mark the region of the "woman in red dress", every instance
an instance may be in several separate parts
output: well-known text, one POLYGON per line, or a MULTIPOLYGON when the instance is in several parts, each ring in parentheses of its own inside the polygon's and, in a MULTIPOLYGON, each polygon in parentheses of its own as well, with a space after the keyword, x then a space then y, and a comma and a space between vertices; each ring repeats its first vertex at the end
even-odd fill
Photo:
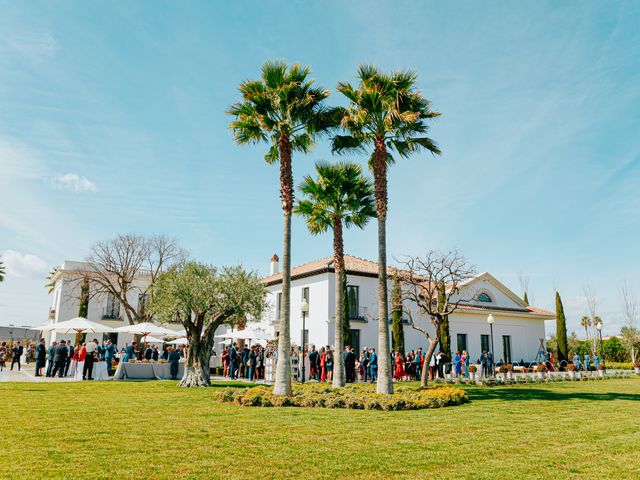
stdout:
POLYGON ((229 348, 225 346, 222 353, 223 375, 223 377, 228 377, 229 375, 230 357, 230 353, 229 348))
POLYGON ((327 378, 326 362, 327 358, 325 348, 323 347, 321 348, 320 361, 321 376, 320 380, 324 382, 327 378))
POLYGON ((397 352, 395 358, 394 362, 396 368, 395 369, 394 378, 399 381, 403 379, 404 379, 405 375, 404 362, 403 357, 399 354, 401 353, 397 352))

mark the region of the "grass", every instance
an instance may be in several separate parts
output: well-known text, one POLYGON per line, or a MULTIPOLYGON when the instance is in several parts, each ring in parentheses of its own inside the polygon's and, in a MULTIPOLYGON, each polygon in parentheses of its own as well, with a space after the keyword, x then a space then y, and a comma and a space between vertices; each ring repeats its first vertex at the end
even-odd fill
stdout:
POLYGON ((640 478, 640 378, 633 379, 498 387, 466 387, 471 402, 460 406, 431 410, 393 412, 325 409, 244 407, 212 402, 214 389, 180 389, 172 382, 47 383, 0 383, 0 405, 2 432, 0 436, 0 477, 5 478, 226 478, 430 478, 517 479, 540 478, 640 478))

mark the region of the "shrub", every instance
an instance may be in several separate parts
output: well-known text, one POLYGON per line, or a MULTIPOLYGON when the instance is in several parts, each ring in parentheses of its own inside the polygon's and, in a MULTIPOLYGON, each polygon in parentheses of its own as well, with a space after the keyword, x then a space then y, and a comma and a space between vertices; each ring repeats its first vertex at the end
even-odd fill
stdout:
POLYGON ((471 365, 468 367, 468 371, 471 373, 473 373, 477 372, 477 367, 475 365, 471 365))
POLYGON ((264 386, 258 386, 246 389, 240 388, 227 388, 217 393, 216 397, 220 402, 234 403, 246 406, 286 406, 380 410, 407 410, 435 408, 453 405, 458 405, 467 401, 466 393, 462 390, 449 386, 436 386, 424 388, 413 386, 398 385, 395 395, 383 395, 375 393, 375 385, 367 384, 351 384, 342 389, 334 389, 328 384, 299 384, 293 386, 293 395, 289 397, 279 396, 273 396, 272 387, 264 386))

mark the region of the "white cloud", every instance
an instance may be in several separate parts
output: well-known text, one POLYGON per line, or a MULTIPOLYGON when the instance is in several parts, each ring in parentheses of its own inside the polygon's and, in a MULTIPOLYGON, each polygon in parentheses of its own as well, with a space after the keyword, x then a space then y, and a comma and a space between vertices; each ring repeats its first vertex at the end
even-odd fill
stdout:
POLYGON ((31 279, 42 278, 48 271, 48 267, 46 262, 41 258, 33 254, 25 254, 12 250, 5 250, 1 255, 1 259, 6 269, 6 275, 21 278, 33 278, 31 279))
POLYGON ((55 38, 49 33, 26 32, 20 35, 5 38, 4 42, 0 42, 0 52, 11 53, 28 60, 34 63, 38 63, 45 59, 53 57, 56 53, 58 49, 58 44, 55 38))
POLYGON ((53 185, 60 189, 68 190, 79 193, 82 192, 96 192, 97 190, 96 184, 87 178, 88 177, 81 176, 75 173, 69 173, 65 174, 59 174, 52 178, 51 181, 53 185))

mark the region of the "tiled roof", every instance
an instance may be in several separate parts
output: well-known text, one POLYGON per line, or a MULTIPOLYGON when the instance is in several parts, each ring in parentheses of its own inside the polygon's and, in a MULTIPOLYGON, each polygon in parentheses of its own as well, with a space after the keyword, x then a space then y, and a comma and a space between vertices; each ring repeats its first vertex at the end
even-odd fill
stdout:
MULTIPOLYGON (((316 274, 334 272, 333 264, 334 258, 330 256, 300 265, 291 268, 291 279, 300 278, 316 274)), ((378 263, 369 260, 345 254, 344 258, 346 271, 350 274, 357 274, 376 277, 378 273, 378 263)), ((260 281, 269 285, 282 282, 282 272, 278 273, 264 278, 260 281)), ((386 267, 390 276, 398 269, 391 267, 386 267)))

